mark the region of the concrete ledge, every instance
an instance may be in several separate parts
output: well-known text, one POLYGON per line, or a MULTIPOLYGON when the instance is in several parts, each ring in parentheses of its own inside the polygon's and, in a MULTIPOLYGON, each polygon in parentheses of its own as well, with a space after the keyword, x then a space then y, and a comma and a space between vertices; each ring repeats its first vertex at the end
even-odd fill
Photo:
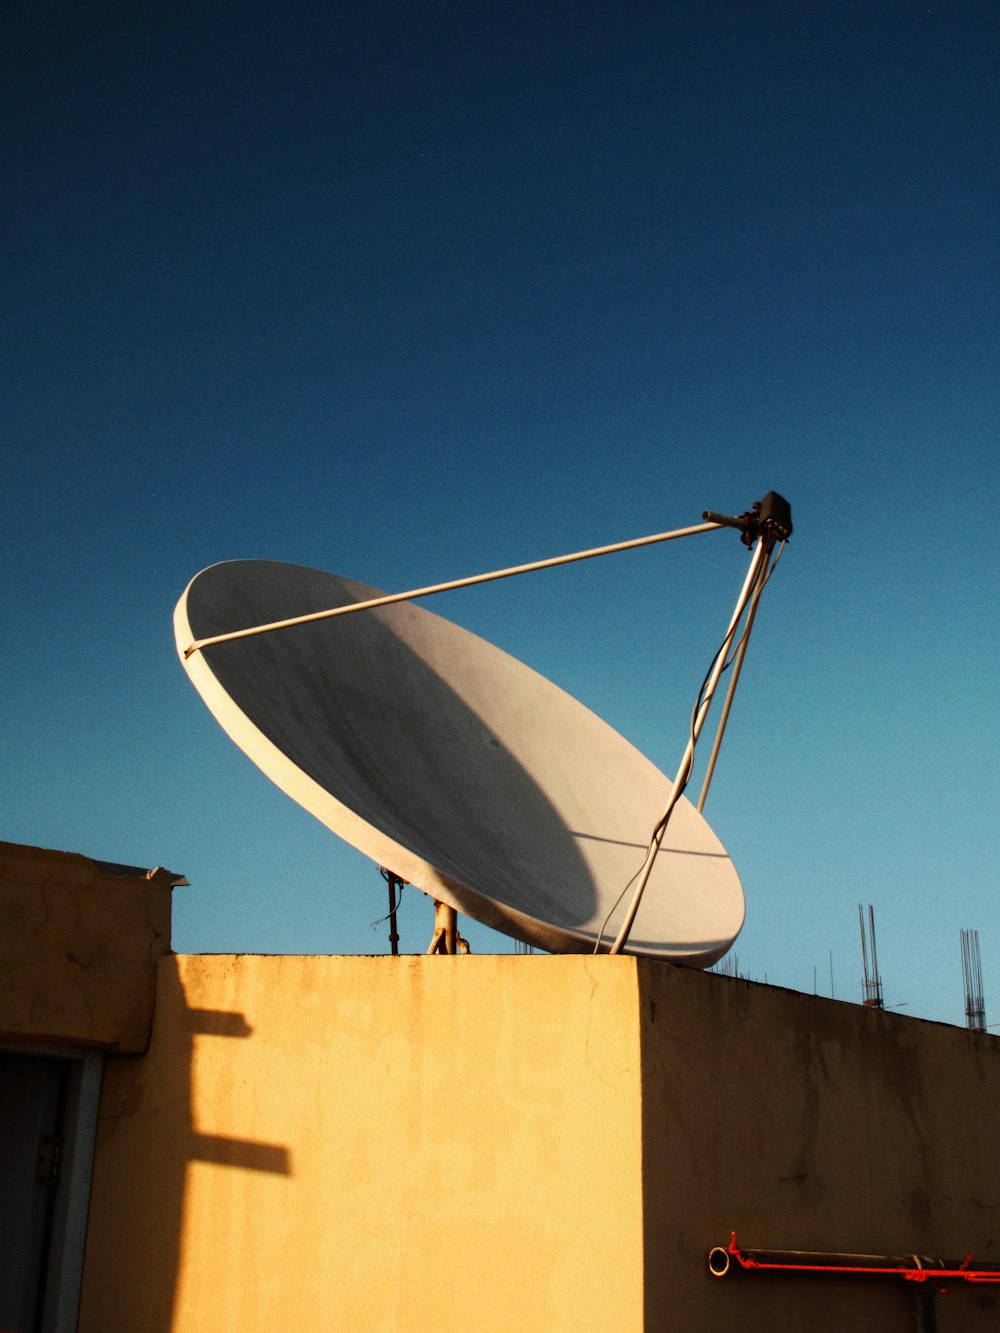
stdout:
POLYGON ((88 1046, 133 1053, 147 1049, 155 999, 155 970, 158 957, 170 951, 171 888, 184 879, 167 871, 112 866, 75 854, 0 842, 0 1041, 88 1046))

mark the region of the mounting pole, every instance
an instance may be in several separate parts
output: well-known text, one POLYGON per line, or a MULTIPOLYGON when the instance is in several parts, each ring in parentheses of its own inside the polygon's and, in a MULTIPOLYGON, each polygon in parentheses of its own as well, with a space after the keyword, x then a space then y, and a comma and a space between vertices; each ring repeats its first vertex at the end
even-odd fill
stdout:
POLYGON ((397 928, 397 909, 396 892, 397 888, 401 891, 404 882, 390 870, 386 876, 387 880, 389 901, 389 938, 392 956, 399 956, 399 936, 397 928))
POLYGON ((468 942, 458 934, 457 925, 458 915, 455 908, 434 898, 435 912, 435 930, 427 954, 439 953, 449 955, 469 952, 468 942))
POLYGON ((399 956, 399 936, 397 926, 397 911, 402 899, 402 891, 407 882, 386 866, 379 866, 379 872, 387 884, 388 890, 389 910, 387 916, 372 924, 381 924, 382 921, 389 921, 389 939, 392 956, 399 956))

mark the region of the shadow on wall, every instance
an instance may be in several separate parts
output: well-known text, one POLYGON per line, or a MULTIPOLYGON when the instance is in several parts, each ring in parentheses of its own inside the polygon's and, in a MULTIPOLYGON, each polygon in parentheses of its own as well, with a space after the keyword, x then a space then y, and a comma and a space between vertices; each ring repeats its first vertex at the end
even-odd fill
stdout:
POLYGON ((821 1272, 741 1273, 735 1264, 723 1279, 709 1273, 708 1251, 728 1244, 733 1231, 744 1248, 865 1254, 934 1256, 958 1264, 964 1256, 996 1262, 1000 1158, 991 1110, 1000 1095, 1000 1040, 948 1026, 720 975, 641 963, 645 1294, 648 1328, 726 1329, 728 1333, 833 1333, 842 1329, 927 1330, 955 1333, 998 1328, 997 1289, 955 1282, 939 1298, 935 1284, 821 1272))
POLYGON ((181 1263, 186 1181, 193 1162, 211 1163, 226 1169, 292 1175, 291 1155, 285 1146, 226 1136, 224 1124, 211 1134, 195 1125, 214 1119, 209 1107, 196 1116, 192 1098, 193 1068, 200 1042, 246 1040, 254 1033, 242 1013, 188 1008, 174 956, 167 956, 158 964, 156 1010, 152 1041, 145 1055, 107 1059, 98 1126, 79 1327, 80 1333, 166 1333, 174 1327, 174 1305, 181 1263))

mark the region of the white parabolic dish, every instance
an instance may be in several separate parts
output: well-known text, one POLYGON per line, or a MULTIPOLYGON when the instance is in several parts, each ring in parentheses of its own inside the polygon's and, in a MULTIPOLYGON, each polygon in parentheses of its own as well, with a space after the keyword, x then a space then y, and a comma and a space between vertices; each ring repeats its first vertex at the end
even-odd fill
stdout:
MULTIPOLYGON (((671 792, 671 782, 631 744, 584 706, 526 665, 440 616, 407 602, 217 644, 183 656, 195 640, 381 596, 377 590, 332 574, 287 564, 247 560, 214 565, 195 576, 175 609, 175 636, 182 663, 203 699, 229 736, 277 785, 338 835, 409 883, 489 926, 552 952, 590 952, 612 905, 623 895, 602 935, 606 949, 629 902, 624 890, 643 862, 648 840, 671 792)), ((627 951, 707 967, 729 949, 744 922, 744 896, 735 868, 704 818, 682 797, 672 817, 627 944, 627 951)))

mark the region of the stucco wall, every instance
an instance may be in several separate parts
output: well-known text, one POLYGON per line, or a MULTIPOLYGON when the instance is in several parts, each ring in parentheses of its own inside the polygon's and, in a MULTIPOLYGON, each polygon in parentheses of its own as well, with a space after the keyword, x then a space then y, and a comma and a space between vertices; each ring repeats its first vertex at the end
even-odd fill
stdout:
POLYGON ((635 969, 612 959, 482 957, 326 958, 220 956, 169 958, 160 963, 154 1036, 147 1056, 107 1062, 99 1129, 81 1318, 84 1333, 161 1333, 165 1330, 462 1330, 639 1328, 643 1310, 640 1081, 635 969))
MULTIPOLYGON (((161 959, 153 1039, 145 1057, 109 1059, 102 1101, 82 1306, 83 1333, 301 1329, 306 1330, 665 1330, 787 1333, 918 1328, 912 1290, 901 1282, 811 1277, 709 1276, 706 1255, 734 1230, 746 1247, 911 1253, 996 1260, 1000 1243, 1000 1158, 993 1119, 1000 1100, 1000 1042, 996 1038, 648 961, 603 957, 314 958, 218 956, 161 959)), ((1000 1327, 995 1288, 956 1285, 935 1300, 941 1333, 1000 1327)))
POLYGON ((154 1003, 156 960, 170 948, 171 886, 183 878, 163 870, 113 873, 86 856, 0 842, 0 1041, 93 1046, 128 1051, 142 1051, 148 1041, 154 1003))
MULTIPOLYGON (((640 962, 645 1164, 647 1299, 651 1327, 757 1333, 761 1330, 915 1329, 914 1286, 897 1280, 739 1274, 714 1279, 707 1272, 708 1249, 728 1243, 732 1229, 743 1247, 937 1256, 961 1261, 970 1250, 978 1260, 1000 1261, 1000 1038, 730 978, 640 962)), ((935 1301, 939 1332, 1000 1328, 1000 1288, 955 1283, 935 1301)))

